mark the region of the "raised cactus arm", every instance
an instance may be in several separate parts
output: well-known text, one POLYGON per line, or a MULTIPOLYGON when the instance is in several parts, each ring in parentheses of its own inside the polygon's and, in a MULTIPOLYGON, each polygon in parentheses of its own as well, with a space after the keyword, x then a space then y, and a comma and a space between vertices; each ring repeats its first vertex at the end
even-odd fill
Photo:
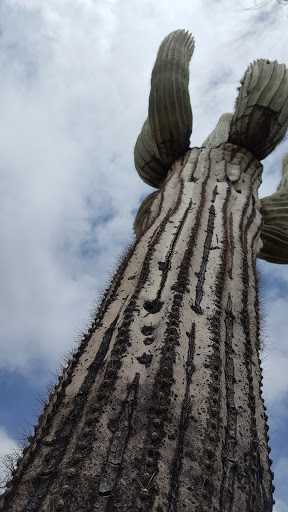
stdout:
POLYGON ((242 146, 251 151, 260 161, 271 153, 283 138, 288 127, 288 72, 284 64, 280 64, 276 61, 272 62, 262 59, 260 59, 249 65, 242 81, 237 100, 235 112, 232 119, 228 141, 234 144, 242 146))
POLYGON ((192 112, 188 88, 189 78, 189 64, 194 48, 194 38, 184 30, 178 30, 168 35, 161 44, 153 70, 151 80, 151 90, 149 100, 149 117, 145 122, 135 145, 134 154, 135 166, 141 178, 150 185, 157 188, 165 178, 169 169, 174 161, 189 149, 189 143, 192 130, 192 112))
POLYGON ((261 200, 262 210, 262 222, 261 237, 263 242, 263 246, 258 256, 260 258, 273 263, 288 264, 288 153, 283 157, 282 178, 279 185, 278 185, 276 193, 266 197, 261 200))

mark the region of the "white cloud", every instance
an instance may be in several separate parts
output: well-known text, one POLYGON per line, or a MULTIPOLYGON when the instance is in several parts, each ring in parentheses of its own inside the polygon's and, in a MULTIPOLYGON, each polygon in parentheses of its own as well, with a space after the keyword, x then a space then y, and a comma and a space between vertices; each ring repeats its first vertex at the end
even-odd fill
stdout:
POLYGON ((274 470, 277 476, 276 489, 276 503, 274 509, 273 507, 273 512, 288 512, 288 491, 287 487, 288 475, 288 457, 283 457, 279 459, 279 460, 274 470), (281 495, 282 499, 278 500, 277 495, 281 495))
POLYGON ((3 486, 7 479, 7 477, 11 476, 11 472, 15 465, 16 458, 20 453, 20 449, 18 445, 8 436, 6 429, 2 426, 0 426, 0 493, 3 486))
POLYGON ((268 401, 276 405, 284 396, 288 391, 288 375, 287 371, 288 363, 288 354, 287 335, 288 329, 287 306, 287 299, 278 298, 274 298, 266 304, 266 315, 265 319, 266 327, 269 333, 268 337, 267 346, 264 352, 263 368, 265 377, 264 388, 268 401))
MULTIPOLYGON (((132 149, 129 162, 121 149, 119 138, 125 131, 119 128, 118 117, 126 125, 121 106, 118 113, 118 100, 117 81, 112 81, 111 65, 92 33, 91 12, 72 10, 60 29, 61 14, 56 9, 52 17, 51 5, 47 12, 34 12, 32 17, 39 16, 39 32, 46 34, 46 46, 49 51, 38 50, 37 86, 33 91, 23 88, 17 73, 8 76, 6 88, 2 87, 0 97, 2 132, 0 139, 2 200, 0 207, 2 219, 1 234, 4 249, 0 256, 3 287, 1 297, 2 326, 2 363, 6 368, 26 370, 30 357, 45 357, 51 362, 67 344, 73 335, 71 322, 81 328, 104 271, 119 252, 120 244, 128 238, 132 223, 131 210, 136 207, 139 195, 145 188, 132 170, 132 149), (83 17, 78 36, 74 37, 70 23, 77 27, 76 16, 83 17), (117 130, 112 126, 110 135, 106 117, 118 122, 117 130), (88 245, 93 257, 85 258, 83 252, 88 245), (103 226, 101 219, 109 215, 113 217, 103 226), (97 228, 92 227, 98 218, 97 228), (132 185, 135 192, 128 192, 132 185), (130 203, 125 199, 129 193, 130 203), (46 59, 47 52, 52 60, 46 59)), ((31 29, 29 15, 26 31, 31 29)), ((94 11, 95 23, 99 17, 94 11)))
POLYGON ((275 504, 273 508, 273 512, 288 512, 288 508, 287 504, 282 501, 277 499, 275 504))

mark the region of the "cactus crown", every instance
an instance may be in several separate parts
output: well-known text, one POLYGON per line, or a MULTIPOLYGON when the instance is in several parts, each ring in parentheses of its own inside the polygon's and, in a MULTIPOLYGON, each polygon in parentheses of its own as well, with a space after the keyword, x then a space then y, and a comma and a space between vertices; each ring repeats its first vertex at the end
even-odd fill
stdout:
MULTIPOLYGON (((194 50, 194 38, 184 30, 176 30, 167 36, 161 44, 152 73, 148 116, 138 137, 134 152, 135 166, 141 178, 150 185, 157 188, 165 181, 168 172, 175 160, 189 149, 189 142, 192 131, 192 112, 188 88, 189 80, 189 63, 194 50)), ((288 127, 288 72, 285 65, 263 59, 259 59, 248 66, 240 86, 234 114, 225 114, 221 116, 216 127, 204 142, 203 146, 215 146, 228 142, 245 148, 252 152, 260 161, 271 153, 283 138, 288 127)), ((263 221, 262 232, 263 247, 258 256, 274 263, 288 263, 288 153, 283 160, 282 178, 276 193, 261 200, 263 221)), ((135 230, 140 221, 138 216, 143 217, 151 201, 146 200, 145 208, 141 208, 135 222, 135 230)))

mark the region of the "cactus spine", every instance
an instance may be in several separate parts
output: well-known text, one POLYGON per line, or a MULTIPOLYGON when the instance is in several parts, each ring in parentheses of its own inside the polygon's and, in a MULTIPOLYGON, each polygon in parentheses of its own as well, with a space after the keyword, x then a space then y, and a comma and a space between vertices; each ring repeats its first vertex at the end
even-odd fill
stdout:
POLYGON ((1 511, 45 511, 49 510, 110 512, 115 511, 200 512, 271 512, 273 491, 267 420, 261 391, 262 381, 259 353, 259 315, 256 257, 287 264, 287 156, 284 160, 283 177, 276 193, 260 202, 257 193, 261 181, 262 165, 259 159, 267 155, 283 137, 287 128, 288 108, 287 72, 285 66, 260 60, 249 67, 241 84, 235 114, 223 114, 214 130, 200 148, 188 149, 192 120, 188 90, 188 65, 194 46, 192 37, 183 31, 176 31, 168 36, 161 45, 152 76, 148 118, 137 140, 135 151, 135 165, 142 179, 160 189, 145 199, 138 212, 134 226, 137 238, 121 264, 104 298, 95 321, 63 375, 35 430, 35 435, 23 456, 3 498, 1 511))

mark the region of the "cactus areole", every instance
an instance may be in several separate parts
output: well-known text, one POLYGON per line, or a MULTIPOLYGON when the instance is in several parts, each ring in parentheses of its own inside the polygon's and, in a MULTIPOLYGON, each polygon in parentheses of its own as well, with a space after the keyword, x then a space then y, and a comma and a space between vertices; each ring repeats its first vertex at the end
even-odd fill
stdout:
POLYGON ((135 145, 135 165, 141 179, 157 188, 141 205, 134 224, 136 240, 125 256, 104 297, 94 322, 61 377, 35 428, 35 433, 24 453, 2 499, 1 511, 27 511, 160 512, 271 512, 273 489, 267 420, 262 395, 262 380, 259 353, 259 314, 256 257, 275 263, 288 264, 288 158, 284 157, 282 179, 276 193, 259 201, 257 193, 263 171, 260 160, 266 157, 284 137, 288 124, 288 75, 284 64, 260 59, 249 66, 242 80, 234 114, 223 114, 214 130, 200 147, 188 149, 193 121, 188 89, 188 68, 195 44, 191 35, 183 30, 178 30, 167 36, 161 45, 152 74, 148 117, 135 145))

